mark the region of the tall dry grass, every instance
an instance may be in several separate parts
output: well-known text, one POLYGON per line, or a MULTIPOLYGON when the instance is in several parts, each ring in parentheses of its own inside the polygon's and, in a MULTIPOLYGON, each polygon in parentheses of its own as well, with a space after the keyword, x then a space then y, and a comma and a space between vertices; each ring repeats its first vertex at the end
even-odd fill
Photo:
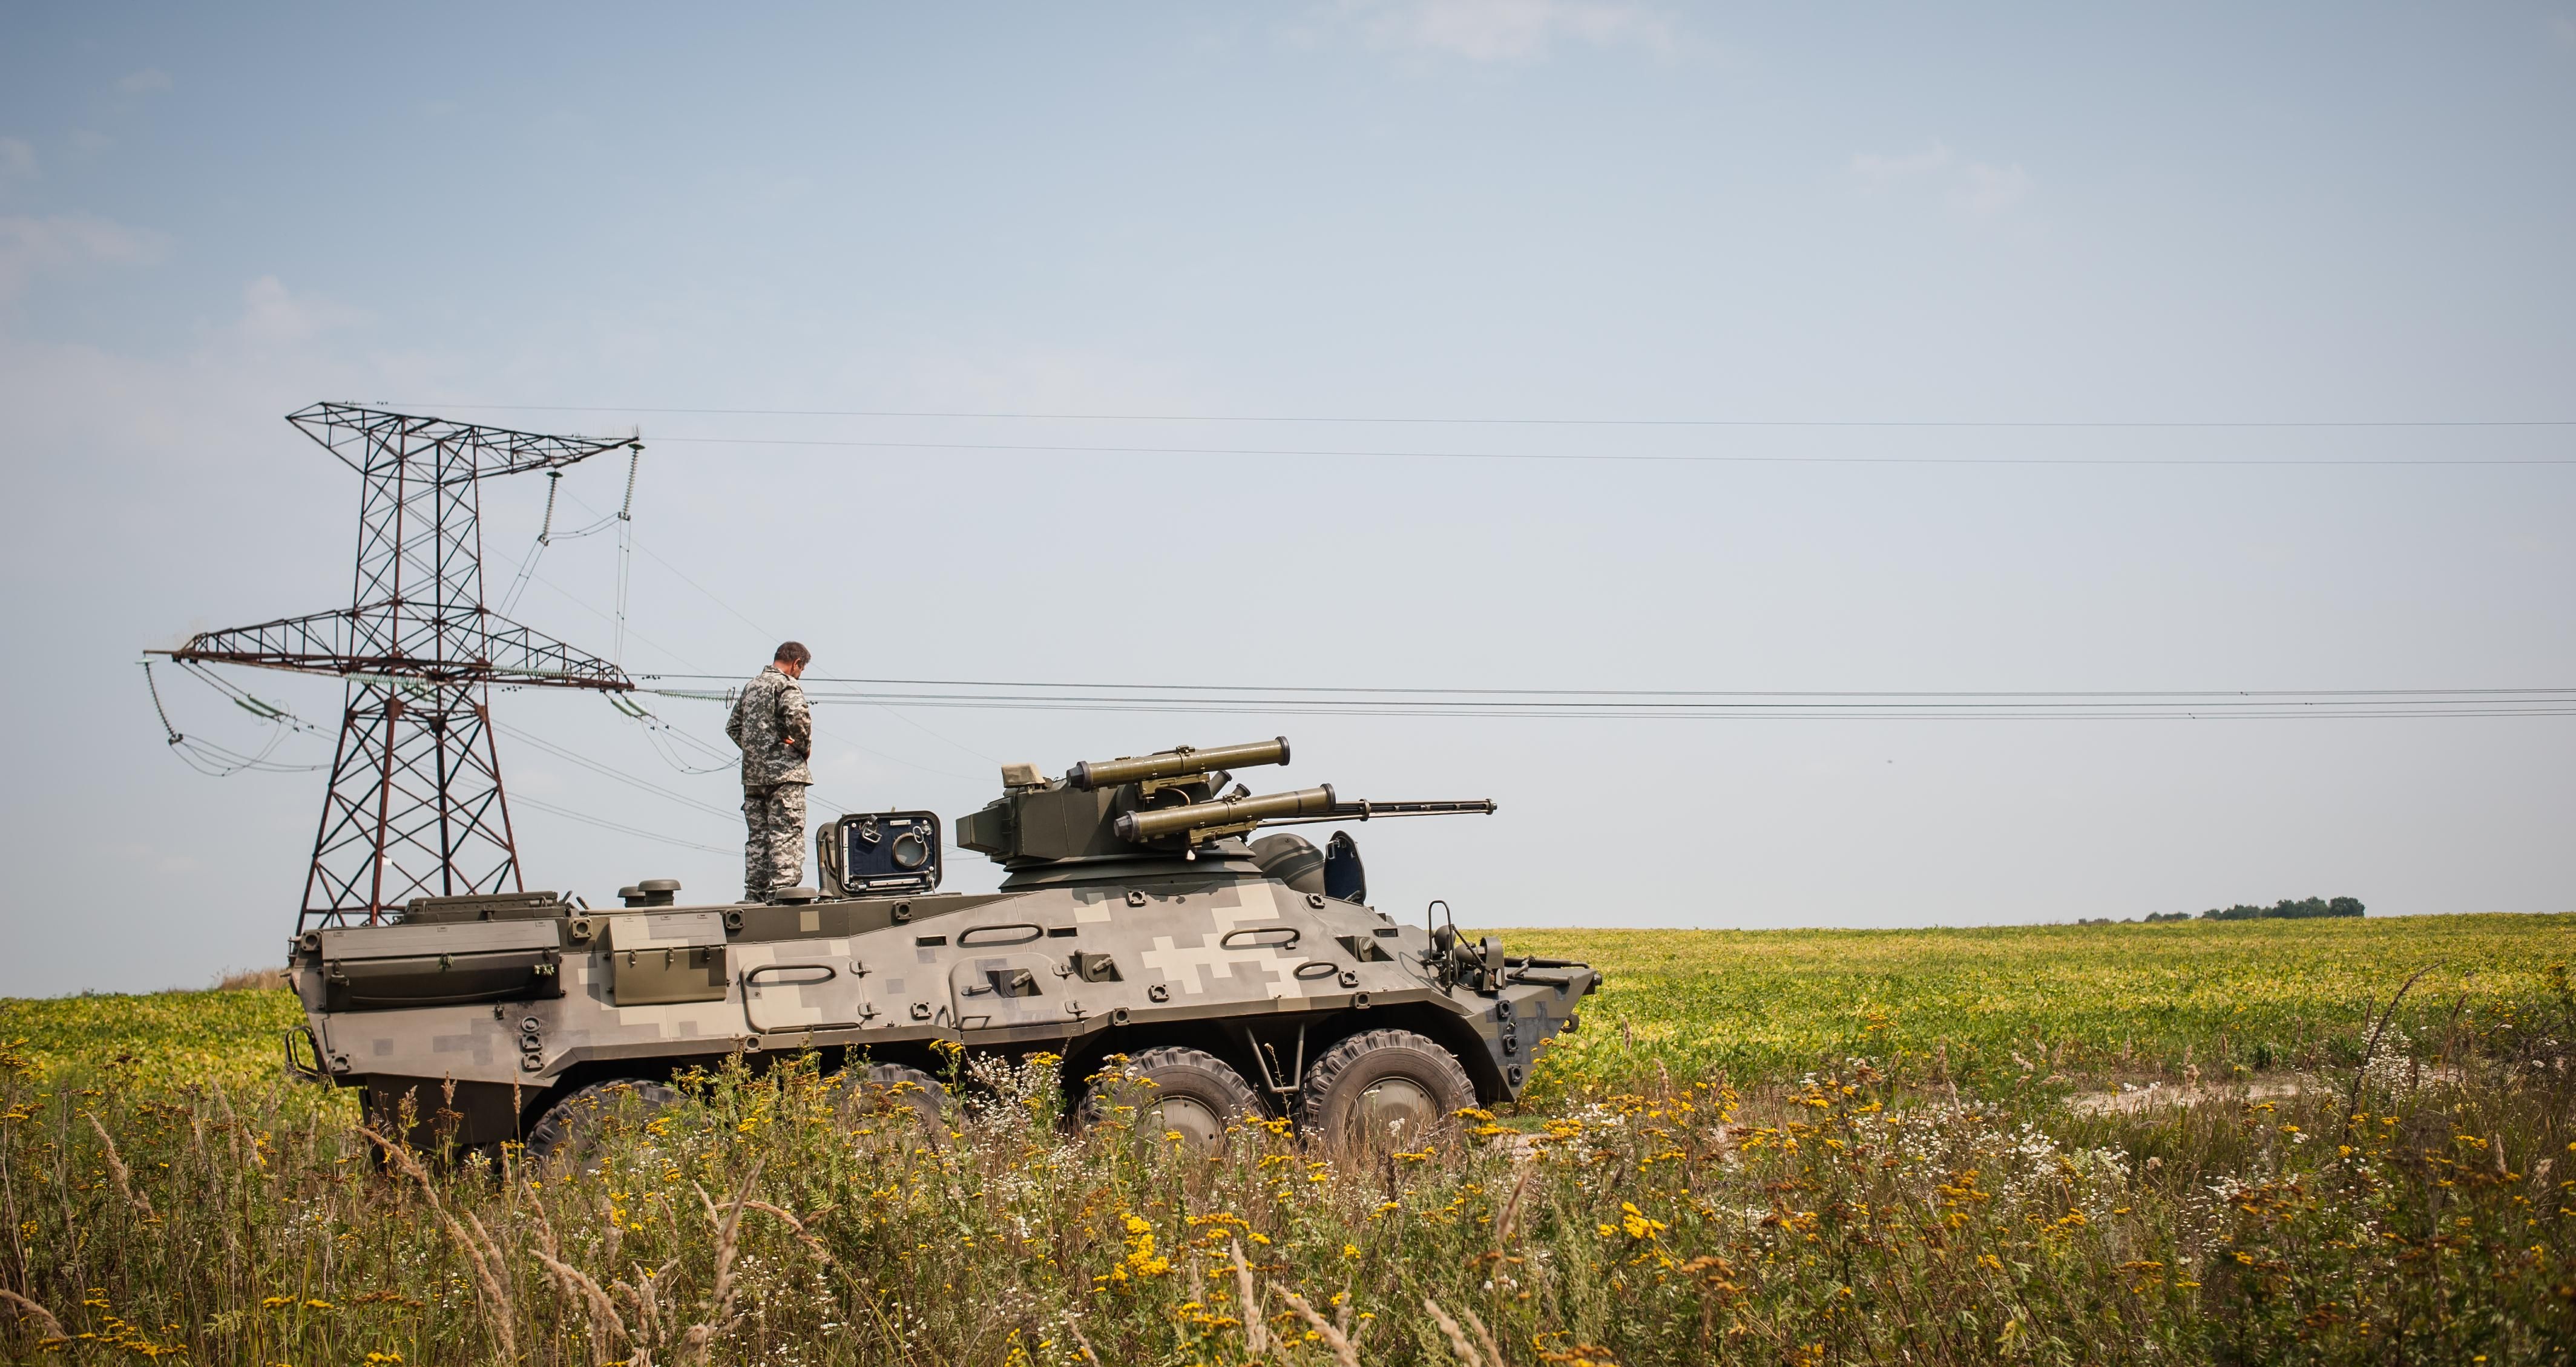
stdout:
POLYGON ((1758 1087, 1699 1078, 1520 1118, 1463 1113, 1456 1136, 1421 1150, 1317 1152, 1276 1124, 1243 1126, 1220 1157, 1193 1157, 1141 1119, 1070 1129, 1051 1060, 978 1065, 940 1131, 922 1131, 903 1107, 856 1103, 798 1060, 757 1075, 737 1065, 688 1082, 684 1106, 654 1115, 620 1102, 597 1171, 538 1170, 511 1154, 445 1171, 360 1125, 343 1097, 302 1087, 154 1090, 106 1074, 64 1080, 0 1058, 0 1200, 8 1225, 0 1346, 13 1360, 105 1363, 159 1355, 203 1363, 956 1363, 1577 1364, 1783 1363, 2566 1362, 2576 1338, 2574 1005, 2561 993, 2498 1022, 2432 1039, 2390 1035, 2366 1072, 2318 1075, 2292 1096, 2220 1091, 2191 1106, 2082 1114, 2050 1099, 1983 1101, 1852 1058, 1758 1087))
POLYGON ((278 991, 287 989, 289 985, 286 970, 279 967, 227 969, 218 974, 213 984, 213 991, 278 991))

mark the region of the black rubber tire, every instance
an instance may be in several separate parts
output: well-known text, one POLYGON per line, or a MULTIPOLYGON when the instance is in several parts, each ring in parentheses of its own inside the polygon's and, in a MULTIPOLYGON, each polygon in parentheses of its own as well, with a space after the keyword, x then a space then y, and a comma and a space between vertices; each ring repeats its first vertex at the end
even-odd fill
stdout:
POLYGON ((1237 1070, 1212 1054, 1189 1048, 1162 1047, 1131 1055, 1124 1068, 1107 1071, 1089 1083, 1081 1110, 1087 1125, 1134 1123, 1155 1136, 1176 1130, 1182 1133, 1184 1145, 1203 1155, 1223 1151, 1226 1127, 1262 1117, 1260 1098, 1237 1070))
POLYGON ((909 1110, 918 1122, 923 1135, 935 1149, 948 1138, 945 1108, 949 1097, 943 1085, 928 1072, 904 1065, 883 1063, 861 1065, 854 1063, 834 1075, 832 1085, 839 1098, 838 1109, 846 1120, 858 1121, 871 1116, 885 1116, 899 1109, 909 1110))
POLYGON ((1401 1150, 1428 1145, 1453 1124, 1455 1112, 1476 1105, 1475 1086, 1461 1063, 1449 1050, 1416 1032, 1378 1029, 1345 1038, 1312 1062, 1301 1081, 1298 1126, 1310 1139, 1330 1144, 1392 1145, 1401 1150))
POLYGON ((529 1164, 540 1169, 560 1161, 586 1173, 593 1173, 605 1141, 624 1129, 638 1128, 655 1114, 683 1101, 679 1093, 660 1083, 638 1080, 612 1080, 581 1088, 551 1106, 527 1133, 522 1154, 529 1164))

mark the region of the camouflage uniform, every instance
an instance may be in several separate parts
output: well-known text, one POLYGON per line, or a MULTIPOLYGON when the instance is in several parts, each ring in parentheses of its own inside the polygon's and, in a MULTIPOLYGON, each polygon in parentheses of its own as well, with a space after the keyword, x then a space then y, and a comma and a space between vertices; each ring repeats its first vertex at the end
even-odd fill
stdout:
POLYGON ((745 685, 727 723, 727 733, 742 752, 743 808, 746 821, 745 899, 765 902, 774 889, 797 885, 802 875, 806 787, 810 785, 811 715, 798 683, 773 664, 745 685))

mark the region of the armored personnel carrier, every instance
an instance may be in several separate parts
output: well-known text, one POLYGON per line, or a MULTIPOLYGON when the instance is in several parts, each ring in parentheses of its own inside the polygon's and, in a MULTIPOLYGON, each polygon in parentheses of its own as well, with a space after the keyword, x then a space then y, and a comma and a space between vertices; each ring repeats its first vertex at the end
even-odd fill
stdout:
POLYGON ((605 1095, 665 1102, 672 1073, 739 1055, 757 1064, 811 1051, 842 1080, 892 1084, 935 1113, 941 1052, 1057 1053, 1084 1115, 1135 1105, 1202 1146, 1238 1117, 1289 1116, 1311 1136, 1402 1139, 1432 1130, 1458 1109, 1517 1097, 1539 1047, 1577 1024, 1576 1005, 1600 980, 1586 964, 1509 955, 1495 938, 1468 943, 1451 923, 1404 924, 1372 907, 1356 842, 1338 831, 1322 847, 1271 827, 1494 811, 1494 803, 1345 801, 1328 786, 1254 797, 1231 771, 1289 762, 1281 739, 1080 764, 1051 780, 1031 765, 1004 766, 1002 796, 956 823, 955 845, 993 858, 1007 873, 993 894, 941 894, 943 824, 923 810, 846 815, 816 831, 821 887, 786 890, 768 902, 683 906, 667 879, 625 887, 614 909, 549 892, 418 899, 386 923, 304 927, 292 945, 291 976, 309 1021, 288 1033, 289 1067, 330 1084, 365 1088, 368 1111, 449 1152, 521 1138, 535 1157, 578 1151, 605 1095))

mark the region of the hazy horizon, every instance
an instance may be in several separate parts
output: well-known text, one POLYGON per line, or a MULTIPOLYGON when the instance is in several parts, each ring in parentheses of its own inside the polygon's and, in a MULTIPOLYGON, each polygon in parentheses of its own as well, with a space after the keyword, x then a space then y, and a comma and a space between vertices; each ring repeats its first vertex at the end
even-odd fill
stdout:
MULTIPOLYGON (((280 419, 315 399, 377 402, 540 431, 642 434, 623 646, 613 535, 558 541, 538 559, 514 615, 678 692, 750 677, 782 637, 815 649, 814 678, 1302 688, 1966 693, 2575 688, 2576 6, 1719 11, 1582 0, 1357 0, 1267 9, 335 11, 19 6, 0 16, 0 441, 19 488, 7 504, 6 995, 186 985, 283 958, 322 801, 320 773, 196 774, 171 752, 136 660, 193 632, 347 605, 358 478, 280 419)), ((2379 915, 2576 909, 2576 715, 2012 721, 1381 715, 1270 704, 1231 713, 982 707, 919 699, 823 703, 814 812, 925 806, 952 822, 998 792, 998 770, 1288 734, 1297 758, 1256 789, 1329 783, 1353 798, 1496 798, 1497 815, 1357 826, 1380 908, 1408 920, 1440 896, 1470 925, 1866 928, 2027 924, 2349 894, 2379 915)), ((715 702, 648 696, 676 742, 583 695, 533 690, 494 696, 526 884, 588 896, 659 875, 710 901, 739 888, 737 797, 715 702)), ((218 692, 165 668, 154 677, 179 732, 291 765, 328 760, 337 682, 235 671, 228 680, 322 729, 284 737, 218 692)), ((546 481, 525 475, 483 488, 487 596, 498 604, 535 540, 546 481)), ((566 474, 556 530, 592 524, 624 496, 624 462, 601 456, 566 474)), ((951 850, 948 887, 988 890, 999 870, 951 850)))

